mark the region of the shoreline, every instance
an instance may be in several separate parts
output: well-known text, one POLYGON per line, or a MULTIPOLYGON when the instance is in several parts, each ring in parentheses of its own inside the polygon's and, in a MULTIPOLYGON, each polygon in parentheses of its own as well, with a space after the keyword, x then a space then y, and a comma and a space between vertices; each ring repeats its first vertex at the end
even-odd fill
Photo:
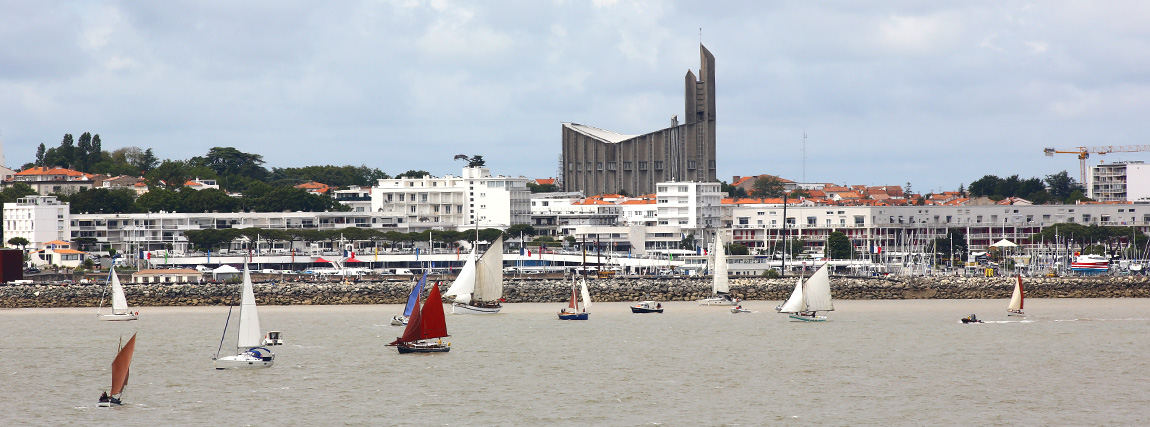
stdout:
MULTIPOLYGON (((947 299, 1008 299, 1016 282, 1014 277, 935 277, 858 278, 831 277, 834 299, 851 300, 947 299)), ((267 282, 255 284, 256 298, 260 305, 404 304, 415 280, 403 281, 363 281, 355 283, 267 282)), ((654 279, 613 278, 587 280, 594 302, 620 302, 650 299, 661 301, 691 301, 711 296, 710 278, 680 278, 654 279)), ((1123 276, 1119 277, 1048 277, 1023 279, 1027 298, 1150 298, 1150 276, 1123 276)), ((171 306, 222 306, 238 304, 239 284, 123 284, 130 307, 171 306)), ((0 286, 0 308, 98 307, 105 290, 103 285, 75 285, 32 284, 0 286)), ((564 302, 569 298, 571 281, 559 279, 507 279, 504 283, 504 297, 508 303, 541 303, 564 302)), ((729 283, 732 294, 744 300, 784 300, 794 288, 796 277, 774 279, 758 278, 732 278, 729 283)), ((441 291, 451 283, 440 282, 441 291)))

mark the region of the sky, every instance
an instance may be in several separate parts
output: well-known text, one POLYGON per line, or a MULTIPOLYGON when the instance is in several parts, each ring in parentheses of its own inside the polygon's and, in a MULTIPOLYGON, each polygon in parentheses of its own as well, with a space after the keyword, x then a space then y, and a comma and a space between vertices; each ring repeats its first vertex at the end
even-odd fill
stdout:
MULTIPOLYGON (((796 181, 876 185, 911 185, 914 192, 952 191, 985 175, 1042 177, 1065 170, 1077 178, 1080 163, 1072 153, 1045 157, 1042 149, 1145 144, 1150 124, 1150 3, 1134 1, 852 1, 844 2, 555 0, 491 1, 414 0, 342 1, 8 1, 0 2, 0 134, 7 167, 33 162, 37 145, 58 146, 64 134, 99 133, 105 151, 132 146, 152 149, 158 158, 185 160, 220 145, 263 156, 266 168, 317 165, 364 165, 395 174, 410 170, 459 175, 463 164, 454 154, 483 155, 493 174, 545 178, 558 176, 562 122, 575 122, 630 135, 667 128, 672 116, 683 114, 683 76, 699 68, 699 40, 716 56, 718 178, 768 173, 796 181)), ((1149 152, 1094 155, 1089 161, 1149 160, 1149 152)))

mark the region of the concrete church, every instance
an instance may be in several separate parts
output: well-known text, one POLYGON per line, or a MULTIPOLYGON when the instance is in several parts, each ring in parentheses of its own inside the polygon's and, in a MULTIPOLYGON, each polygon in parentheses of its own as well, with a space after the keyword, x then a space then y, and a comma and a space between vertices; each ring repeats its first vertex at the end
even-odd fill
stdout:
POLYGON ((715 58, 704 46, 700 45, 701 62, 698 77, 689 70, 685 77, 685 108, 683 124, 676 116, 671 118, 671 127, 641 135, 626 135, 575 123, 562 123, 561 179, 564 191, 581 191, 588 196, 609 193, 621 193, 634 196, 656 192, 656 183, 676 181, 716 182, 716 121, 715 58))

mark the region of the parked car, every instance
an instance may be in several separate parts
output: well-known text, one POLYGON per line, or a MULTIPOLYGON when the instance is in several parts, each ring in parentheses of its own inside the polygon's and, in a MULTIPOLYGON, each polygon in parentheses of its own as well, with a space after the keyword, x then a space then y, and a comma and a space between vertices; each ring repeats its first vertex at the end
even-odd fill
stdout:
POLYGON ((42 272, 41 271, 39 268, 35 267, 30 267, 25 270, 26 273, 34 274, 42 272))

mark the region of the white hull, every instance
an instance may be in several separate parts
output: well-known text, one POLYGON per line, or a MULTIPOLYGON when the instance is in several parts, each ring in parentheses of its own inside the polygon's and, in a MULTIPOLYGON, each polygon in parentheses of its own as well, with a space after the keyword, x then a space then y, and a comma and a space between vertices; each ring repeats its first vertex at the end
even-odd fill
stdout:
POLYGON ((98 319, 104 321, 125 321, 138 320, 138 316, 136 314, 128 313, 122 314, 108 314, 98 315, 98 319))
POLYGON ((1008 315, 1010 317, 1024 317, 1026 316, 1025 313, 1019 312, 1009 312, 1008 315))
POLYGON ((698 300, 698 304, 702 306, 733 306, 737 305, 737 299, 729 299, 721 297, 713 297, 709 298, 698 300))
POLYGON ((480 307, 457 303, 452 303, 452 314, 496 314, 501 310, 502 306, 492 307, 480 307))
POLYGON ((268 339, 264 339, 262 344, 265 346, 283 345, 283 340, 281 339, 274 339, 276 340, 268 339))
POLYGON ((408 324, 408 318, 403 316, 398 316, 398 315, 393 317, 391 321, 391 326, 404 326, 408 324))
POLYGON ((222 357, 215 360, 214 365, 215 369, 219 370, 230 369, 243 369, 266 368, 271 367, 274 363, 274 357, 270 360, 264 360, 261 358, 257 358, 245 353, 233 356, 222 357))

